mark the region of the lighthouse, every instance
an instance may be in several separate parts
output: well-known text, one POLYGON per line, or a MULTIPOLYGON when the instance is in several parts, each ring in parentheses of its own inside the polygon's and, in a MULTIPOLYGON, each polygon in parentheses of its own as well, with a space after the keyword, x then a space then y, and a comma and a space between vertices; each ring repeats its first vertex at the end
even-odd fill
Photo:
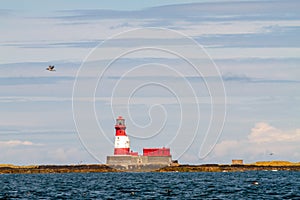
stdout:
POLYGON ((115 167, 118 169, 132 171, 150 170, 156 168, 164 167, 170 165, 172 162, 172 158, 170 152, 170 148, 164 148, 166 147, 158 148, 143 148, 143 155, 139 155, 138 152, 135 152, 130 149, 130 142, 129 138, 126 133, 126 129, 125 120, 121 115, 116 119, 115 130, 115 138, 114 151, 114 155, 111 156, 107 156, 107 161, 106 163, 110 166, 115 167))
POLYGON ((114 154, 115 155, 129 155, 130 153, 130 143, 129 138, 126 134, 126 130, 125 119, 122 118, 122 116, 119 116, 116 120, 115 128, 116 132, 115 137, 114 154))

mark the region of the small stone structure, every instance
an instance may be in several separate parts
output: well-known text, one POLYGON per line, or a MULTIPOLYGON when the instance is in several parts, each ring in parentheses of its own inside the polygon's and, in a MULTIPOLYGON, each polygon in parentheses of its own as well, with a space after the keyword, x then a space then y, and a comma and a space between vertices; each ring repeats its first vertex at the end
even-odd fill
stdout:
POLYGON ((233 159, 232 161, 232 165, 243 165, 244 164, 242 159, 233 159))

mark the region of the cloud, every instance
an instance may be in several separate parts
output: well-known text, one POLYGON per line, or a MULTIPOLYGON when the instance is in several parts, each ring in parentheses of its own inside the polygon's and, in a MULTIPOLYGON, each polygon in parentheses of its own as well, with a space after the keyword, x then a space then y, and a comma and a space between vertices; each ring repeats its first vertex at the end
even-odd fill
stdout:
POLYGON ((261 78, 251 77, 244 74, 236 74, 228 73, 222 76, 223 81, 234 81, 248 83, 294 83, 300 83, 300 81, 299 80, 295 80, 289 79, 291 80, 283 79, 271 79, 261 78))
POLYGON ((22 146, 42 146, 42 144, 36 143, 34 143, 30 141, 13 140, 8 140, 10 141, 0 141, 0 143, 1 147, 5 146, 9 147, 22 146))
MULTIPOLYGON (((258 1, 255 2, 235 2, 201 3, 163 6, 134 11, 90 10, 73 10, 58 12, 53 12, 53 18, 46 18, 37 17, 33 18, 18 16, 6 19, 8 25, 3 27, 1 31, 3 32, 0 43, 1 63, 29 61, 46 61, 50 58, 57 60, 61 59, 82 61, 92 48, 110 36, 133 27, 163 27, 181 30, 206 47, 226 47, 230 49, 216 48, 220 50, 210 49, 214 58, 226 58, 228 53, 230 58, 243 57, 297 57, 300 44, 298 39, 300 15, 295 10, 298 3, 294 1, 277 1, 270 2, 258 1), (250 16, 256 20, 245 23, 244 13, 250 16), (251 49, 257 47, 264 47, 260 50, 251 49), (275 47, 283 47, 287 49, 280 49, 275 47), (66 25, 69 21, 71 26, 66 25), (293 46, 295 49, 288 49, 293 46), (21 30, 22 34, 18 34, 21 30)), ((106 59, 111 59, 111 55, 121 47, 127 48, 136 45, 138 36, 133 39, 116 40, 109 46, 114 48, 107 48, 106 59)), ((180 40, 172 38, 158 41, 162 44, 182 47, 180 40)), ((159 40, 152 35, 146 41, 144 35, 140 35, 143 39, 143 45, 153 44, 153 39, 159 40)), ((198 54, 192 55, 193 51, 191 48, 191 57, 198 58, 198 54)))
POLYGON ((208 35, 203 35, 199 37, 195 37, 196 41, 205 46, 211 46, 215 45, 217 48, 224 47, 259 47, 263 48, 268 47, 299 47, 300 43, 298 39, 297 39, 300 32, 299 26, 293 27, 287 26, 281 25, 283 26, 273 26, 265 27, 262 25, 261 29, 257 29, 255 33, 227 33, 229 32, 208 35))
POLYGON ((154 7, 146 9, 133 11, 121 11, 96 9, 90 10, 75 10, 61 11, 62 15, 56 18, 68 21, 94 20, 107 19, 125 19, 123 18, 132 19, 172 19, 172 21, 180 19, 180 20, 191 21, 221 21, 244 20, 264 20, 268 19, 272 20, 287 19, 299 17, 297 6, 299 8, 299 1, 293 0, 283 2, 281 1, 269 1, 239 2, 195 3, 175 5, 170 5, 154 7))
POLYGON ((127 27, 131 28, 129 27, 135 27, 127 22, 123 22, 125 23, 121 23, 110 27, 110 29, 114 29, 125 28, 129 28, 127 27))
POLYGON ((218 159, 227 158, 227 161, 231 159, 237 158, 241 158, 253 162, 258 160, 273 159, 288 160, 295 161, 299 161, 300 151, 299 142, 300 144, 300 129, 288 130, 284 130, 274 127, 267 123, 263 122, 255 123, 255 126, 251 130, 246 139, 236 140, 224 140, 217 144, 215 150, 214 148, 213 157, 218 159), (274 157, 266 157, 269 155, 273 155, 274 153, 274 157))
POLYGON ((50 42, 41 41, 31 42, 9 42, 0 44, 0 46, 9 47, 28 48, 51 48, 93 48, 97 46, 101 41, 100 41, 94 40, 96 41, 81 41, 63 42, 54 42, 56 41, 50 42))
POLYGON ((84 160, 84 156, 85 152, 77 148, 71 147, 66 148, 62 147, 58 147, 57 149, 52 149, 51 151, 47 153, 47 157, 49 157, 49 160, 54 160, 56 164, 57 163, 68 163, 74 161, 79 163, 80 162, 83 160, 84 160))
POLYGON ((16 12, 10 9, 0 9, 0 16, 4 18, 5 17, 11 16, 10 17, 14 15, 15 13, 16 12))
POLYGON ((72 101, 72 98, 70 97, 62 97, 40 96, 29 96, 31 97, 25 96, 6 96, 4 97, 0 97, 0 101, 1 103, 5 103, 18 102, 18 103, 23 102, 68 102, 72 101))
POLYGON ((256 124, 254 128, 253 127, 250 134, 248 137, 249 142, 257 144, 265 143, 284 142, 290 142, 299 141, 300 143, 300 129, 297 129, 293 131, 284 131, 271 126, 269 124, 262 122, 256 124))
MULTIPOLYGON (((227 24, 206 24, 204 29, 204 25, 194 24, 195 25, 178 23, 171 26, 161 24, 161 22, 157 24, 152 23, 152 27, 168 27, 177 30, 181 29, 190 31, 193 30, 199 32, 191 34, 196 36, 193 38, 200 44, 206 47, 221 48, 245 47, 249 48, 256 47, 300 47, 300 42, 297 37, 300 33, 300 28, 296 25, 287 25, 287 21, 281 25, 263 24, 248 25, 248 27, 243 27, 244 25, 236 22, 227 24), (234 30, 238 27, 238 31, 234 30)), ((48 49, 53 48, 84 48, 90 49, 95 47, 105 40, 82 40, 80 41, 73 41, 63 42, 57 41, 47 42, 43 41, 27 42, 2 42, 0 46, 7 47, 13 47, 34 49, 35 48, 41 49, 46 48, 48 49)), ((166 39, 154 38, 144 38, 143 40, 138 42, 146 46, 153 44, 153 40, 158 41, 162 45, 170 45, 174 46, 178 45, 185 44, 186 39, 170 38, 166 39)), ((126 38, 122 39, 115 39, 111 40, 109 46, 112 47, 131 47, 136 45, 137 38, 126 38)), ((132 28, 137 26, 127 24, 129 23, 124 21, 124 23, 111 26, 110 29, 128 28, 132 28)), ((145 27, 150 26, 146 24, 142 25, 145 27)), ((145 37, 145 35, 137 36, 138 37, 145 37)))
POLYGON ((90 163, 94 163, 96 162, 85 150, 81 148, 68 146, 64 145, 35 145, 28 141, 18 141, 14 142, 9 142, 13 144, 2 145, 0 142, 0 149, 2 153, 0 155, 0 159, 2 163, 9 163, 19 165, 46 164, 67 164, 90 163))
POLYGON ((50 77, 0 77, 0 86, 3 85, 7 86, 8 85, 40 85, 44 84, 48 85, 49 84, 53 84, 64 81, 72 81, 75 79, 72 77, 64 76, 60 76, 52 77, 48 76, 50 77))

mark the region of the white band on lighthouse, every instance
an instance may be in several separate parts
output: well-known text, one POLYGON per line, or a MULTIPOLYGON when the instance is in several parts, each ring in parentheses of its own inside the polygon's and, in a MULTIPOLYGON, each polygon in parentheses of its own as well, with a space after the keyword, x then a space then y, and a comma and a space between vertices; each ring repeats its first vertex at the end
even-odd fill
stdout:
POLYGON ((115 136, 115 148, 130 148, 130 144, 129 137, 127 136, 115 136))

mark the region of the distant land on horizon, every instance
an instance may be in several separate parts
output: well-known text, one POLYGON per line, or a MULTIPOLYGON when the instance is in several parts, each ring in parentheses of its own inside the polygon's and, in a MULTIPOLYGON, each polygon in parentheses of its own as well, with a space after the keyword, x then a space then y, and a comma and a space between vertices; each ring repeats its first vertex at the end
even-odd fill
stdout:
POLYGON ((129 172, 133 171, 140 172, 232 172, 255 171, 300 171, 300 162, 278 161, 261 161, 250 164, 203 164, 199 165, 177 164, 156 169, 151 170, 150 168, 140 168, 137 170, 118 170, 104 164, 94 164, 54 165, 38 165, 20 166, 9 164, 0 164, 0 174, 21 174, 44 173, 87 173, 110 172, 129 172))

